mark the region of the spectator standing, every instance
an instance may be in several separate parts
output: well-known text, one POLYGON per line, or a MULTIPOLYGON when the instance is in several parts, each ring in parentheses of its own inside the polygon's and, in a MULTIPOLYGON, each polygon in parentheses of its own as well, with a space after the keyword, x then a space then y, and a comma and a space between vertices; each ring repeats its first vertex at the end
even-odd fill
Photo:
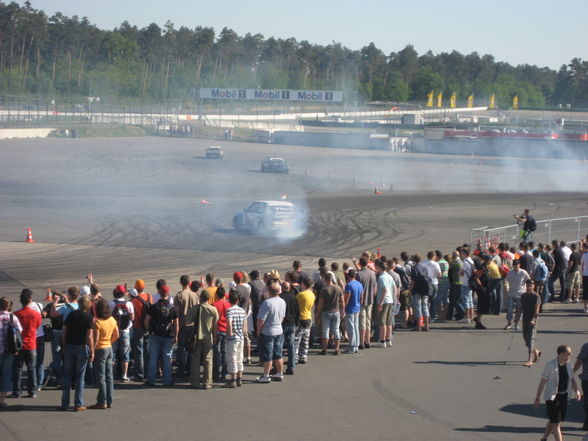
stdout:
POLYGON ((509 288, 509 301, 506 314, 507 324, 504 328, 504 330, 508 330, 512 328, 513 312, 514 310, 514 325, 515 329, 518 329, 518 323, 520 316, 520 299, 522 295, 526 290, 526 281, 531 279, 526 271, 520 268, 520 261, 516 258, 513 262, 513 267, 507 274, 506 278, 509 288))
POLYGON ((217 298, 213 305, 216 308, 218 315, 214 330, 215 334, 213 350, 213 377, 214 381, 220 381, 225 379, 227 373, 226 354, 226 334, 227 330, 226 311, 230 308, 230 304, 226 299, 224 286, 220 286, 216 292, 217 298))
POLYGON ((308 277, 308 276, 301 278, 300 283, 301 291, 295 296, 299 307, 299 325, 297 331, 295 342, 295 352, 298 357, 298 363, 303 364, 307 363, 310 335, 312 324, 312 309, 314 305, 316 297, 311 288, 312 283, 308 277))
POLYGON ((118 325, 119 337, 114 343, 113 348, 113 357, 120 373, 120 377, 123 382, 128 382, 129 380, 127 373, 130 360, 130 354, 131 348, 130 337, 134 316, 134 310, 132 302, 125 300, 126 290, 125 285, 117 285, 113 291, 113 299, 109 304, 112 315, 118 325))
POLYGON ((357 272, 357 279, 363 286, 363 293, 362 303, 359 316, 359 331, 360 335, 359 342, 359 349, 370 348, 372 317, 373 304, 377 286, 376 273, 368 268, 368 259, 365 257, 360 257, 358 265, 359 269, 357 272))
POLYGON ((539 360, 541 353, 542 352, 535 347, 535 343, 537 324, 537 320, 539 313, 539 309, 541 304, 541 300, 539 296, 534 290, 534 284, 532 280, 528 280, 525 282, 526 286, 526 292, 521 295, 522 325, 522 332, 525 343, 528 349, 528 361, 523 365, 530 367, 539 360))
POLYGON ((179 323, 179 330, 178 345, 176 355, 176 374, 180 376, 190 376, 190 362, 191 355, 189 350, 185 347, 184 342, 186 341, 187 335, 190 331, 190 327, 186 326, 186 316, 189 310, 194 306, 198 304, 198 295, 190 289, 191 284, 189 276, 183 274, 180 278, 180 283, 182 288, 176 295, 174 303, 178 313, 179 323))
POLYGON ((14 359, 14 354, 8 350, 7 338, 9 326, 15 326, 22 333, 22 327, 17 317, 11 313, 11 308, 12 304, 11 300, 3 296, 0 300, 0 410, 9 407, 5 401, 6 396, 13 388, 12 379, 12 375, 14 359))
POLYGON ((257 326, 258 340, 260 348, 260 358, 263 365, 263 374, 255 380, 259 383, 268 383, 273 380, 278 381, 283 381, 283 361, 282 357, 283 337, 283 332, 281 324, 285 316, 286 310, 286 305, 283 299, 279 298, 280 288, 279 281, 273 280, 268 285, 268 298, 261 305, 258 315, 257 326), (269 375, 272 361, 276 369, 276 373, 270 377, 269 375))
POLYGON ((339 355, 340 351, 339 347, 340 343, 340 326, 341 314, 344 310, 343 299, 343 293, 340 287, 335 285, 333 279, 335 278, 331 272, 327 272, 322 276, 323 286, 319 294, 319 299, 316 311, 317 317, 320 321, 321 329, 321 346, 322 348, 321 355, 326 355, 328 346, 329 338, 332 336, 335 348, 334 354, 339 355))
POLYGON ((458 251, 453 251, 449 265, 448 273, 449 285, 449 304, 446 316, 446 320, 453 320, 455 315, 455 320, 462 320, 466 315, 466 311, 461 301, 462 289, 462 284, 460 274, 462 264, 458 251))
POLYGON ((150 386, 154 386, 156 380, 159 360, 161 360, 164 386, 169 386, 173 385, 172 374, 172 347, 178 341, 179 327, 178 316, 177 311, 171 303, 169 296, 170 290, 164 279, 159 279, 156 284, 159 300, 149 308, 145 320, 145 328, 149 330, 149 365, 146 384, 150 386))
MULTIPOLYGON (((61 410, 68 410, 70 401, 70 391, 73 384, 75 384, 75 392, 74 403, 76 411, 86 411, 83 396, 85 381, 85 373, 88 361, 92 362, 94 357, 93 326, 93 320, 91 316, 88 312, 90 308, 90 299, 86 296, 82 296, 79 301, 79 308, 68 315, 64 322, 62 336, 62 346, 64 354, 64 381, 62 395, 61 410)), ((77 287, 74 291, 71 287, 68 291, 71 300, 74 292, 77 300, 77 287)))
MULTIPOLYGON (((190 382, 192 387, 197 387, 207 390, 212 389, 213 373, 212 353, 214 344, 218 335, 217 328, 217 324, 219 320, 219 313, 216 307, 209 304, 210 293, 205 289, 201 291, 199 296, 200 304, 192 307, 186 316, 186 326, 194 326, 194 339, 190 382), (203 370, 202 381, 200 378, 200 373, 201 359, 203 366, 203 370)), ((225 320, 225 336, 226 334, 226 318, 225 320)), ((217 290, 218 297, 220 290, 217 290)))
POLYGON ((131 298, 131 302, 134 310, 133 325, 131 332, 131 350, 133 357, 133 379, 136 381, 144 381, 146 377, 145 372, 145 367, 148 363, 148 338, 147 340, 148 330, 144 325, 146 316, 150 306, 153 302, 152 296, 144 292, 145 284, 143 280, 139 279, 135 281, 134 290, 130 290, 131 298))
POLYGON ((582 430, 588 431, 588 342, 582 345, 579 355, 578 353, 577 359, 573 367, 574 372, 578 371, 581 366, 582 368, 582 372, 579 377, 580 377, 582 388, 583 394, 584 413, 585 411, 582 430))
POLYGON ((584 304, 584 313, 588 313, 588 241, 583 243, 583 253, 581 258, 582 278, 583 292, 582 297, 584 304))
POLYGON ((234 289, 229 294, 229 302, 231 306, 226 312, 227 318, 227 342, 226 349, 227 371, 230 377, 225 386, 228 388, 242 387, 242 378, 244 369, 243 364, 243 346, 244 334, 247 333, 247 315, 243 309, 238 306, 239 295, 234 289))
POLYGON ((113 344, 119 337, 119 333, 118 324, 111 314, 108 302, 101 298, 96 304, 95 310, 96 314, 93 330, 94 354, 94 371, 97 382, 98 391, 96 404, 88 407, 91 409, 104 409, 112 407, 114 386, 113 377, 113 344))
POLYGON ((296 364, 295 341, 296 330, 299 318, 299 307, 297 301, 295 292, 292 289, 290 283, 284 281, 282 284, 282 291, 280 296, 286 304, 286 311, 284 319, 282 323, 283 339, 283 350, 286 349, 288 354, 287 368, 284 375, 294 375, 294 368, 296 364))
POLYGON ((22 375, 23 365, 27 367, 27 384, 28 396, 32 398, 37 398, 37 392, 36 353, 37 337, 36 339, 37 329, 41 326, 42 320, 39 312, 29 307, 32 302, 32 291, 26 288, 21 291, 20 300, 22 308, 14 313, 21 325, 23 343, 22 348, 16 356, 13 374, 13 391, 12 396, 17 398, 21 396, 22 389, 22 375))
POLYGON ((345 318, 347 325, 347 329, 349 336, 349 346, 346 352, 351 354, 359 352, 358 351, 360 339, 359 328, 359 314, 363 298, 363 285, 355 279, 356 273, 354 269, 350 268, 346 274, 346 283, 344 291, 345 314, 345 318))

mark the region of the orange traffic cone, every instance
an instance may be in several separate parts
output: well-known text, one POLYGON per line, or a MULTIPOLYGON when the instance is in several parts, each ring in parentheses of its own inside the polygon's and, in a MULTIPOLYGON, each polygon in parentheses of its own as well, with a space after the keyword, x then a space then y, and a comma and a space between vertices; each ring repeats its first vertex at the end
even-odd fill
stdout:
POLYGON ((31 228, 27 228, 27 234, 25 242, 28 243, 34 243, 34 241, 32 235, 32 230, 31 228))
POLYGON ((47 289, 47 294, 44 300, 45 301, 52 301, 51 289, 47 289))

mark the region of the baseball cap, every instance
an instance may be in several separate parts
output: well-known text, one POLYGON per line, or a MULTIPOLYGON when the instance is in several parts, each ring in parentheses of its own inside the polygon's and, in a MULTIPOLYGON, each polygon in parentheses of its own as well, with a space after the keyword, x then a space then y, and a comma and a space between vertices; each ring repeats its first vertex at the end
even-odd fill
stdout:
POLYGON ((133 297, 136 297, 138 295, 138 291, 134 288, 132 288, 129 290, 129 294, 133 297))
POLYGON ((85 285, 86 286, 82 286, 80 290, 80 295, 89 295, 91 291, 89 286, 85 285))
POLYGON ((161 288, 164 293, 168 294, 170 293, 170 289, 168 285, 163 285, 161 288))
POLYGON ((120 284, 115 287, 115 291, 125 294, 126 293, 126 289, 124 285, 120 284))

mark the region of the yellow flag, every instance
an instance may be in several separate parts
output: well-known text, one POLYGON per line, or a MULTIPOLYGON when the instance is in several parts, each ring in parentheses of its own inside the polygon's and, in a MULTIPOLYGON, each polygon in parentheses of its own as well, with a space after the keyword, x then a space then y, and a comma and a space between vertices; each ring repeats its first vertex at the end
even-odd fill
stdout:
POLYGON ((429 107, 433 107, 433 98, 434 92, 432 91, 427 94, 427 102, 426 106, 429 107))
POLYGON ((488 108, 490 109, 494 109, 495 107, 495 101, 496 97, 495 94, 492 94, 490 97, 489 105, 488 108))
POLYGON ((472 93, 469 97, 468 95, 467 103, 467 107, 469 108, 472 108, 474 103, 474 96, 472 93))
POLYGON ((455 108, 456 106, 456 94, 455 92, 451 94, 450 101, 450 106, 451 108, 455 108))
POLYGON ((437 99, 437 107, 441 108, 442 106, 442 104, 443 92, 439 92, 437 99))
POLYGON ((515 95, 513 98, 513 102, 512 106, 513 110, 518 110, 519 108, 519 99, 518 95, 515 95))

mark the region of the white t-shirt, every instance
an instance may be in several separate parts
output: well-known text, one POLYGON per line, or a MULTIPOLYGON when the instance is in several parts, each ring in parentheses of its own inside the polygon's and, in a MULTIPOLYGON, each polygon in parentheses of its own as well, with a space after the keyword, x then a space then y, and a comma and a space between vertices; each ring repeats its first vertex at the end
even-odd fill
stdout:
POLYGON ((468 286, 468 283, 469 279, 473 273, 474 269, 474 263, 471 257, 467 257, 467 258, 463 260, 462 269, 464 273, 460 278, 461 281, 463 286, 468 286))
MULTIPOLYGON (((130 315, 134 315, 134 308, 132 302, 128 301, 124 299, 118 299, 117 301, 113 300, 109 303, 110 308, 111 312, 115 310, 114 309, 116 302, 121 303, 121 305, 124 301, 126 304, 127 309, 130 315)), ((129 324, 127 328, 123 330, 119 330, 124 333, 126 333, 125 334, 129 332, 133 325, 132 320, 129 320, 129 324)))
MULTIPOLYGON (((155 294, 152 294, 153 304, 155 304, 161 299, 161 295, 160 294, 156 292, 155 294)), ((168 299, 170 305, 173 305, 173 296, 169 294, 168 299)))
POLYGON ((426 268, 428 277, 432 279, 433 286, 434 285, 438 285, 438 274, 442 273, 441 272, 441 269, 439 265, 436 261, 430 260, 425 260, 420 263, 426 268))

